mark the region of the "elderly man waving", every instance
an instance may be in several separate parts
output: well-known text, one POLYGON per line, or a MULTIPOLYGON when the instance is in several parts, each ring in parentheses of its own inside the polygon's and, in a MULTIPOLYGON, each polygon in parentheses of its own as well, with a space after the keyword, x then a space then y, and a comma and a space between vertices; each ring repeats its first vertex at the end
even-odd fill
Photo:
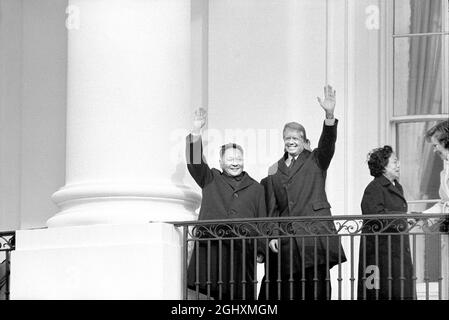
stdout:
MULTIPOLYGON (((326 117, 324 121, 321 137, 317 148, 312 151, 307 150, 307 138, 305 128, 297 122, 289 122, 284 126, 283 135, 285 152, 281 159, 269 169, 269 174, 265 181, 267 205, 267 212, 270 217, 323 216, 331 216, 330 205, 327 199, 325 188, 327 170, 334 154, 338 120, 334 118, 334 111, 336 103, 335 92, 330 85, 324 88, 325 99, 318 98, 319 103, 325 112, 326 117)), ((325 237, 302 237, 298 236, 291 241, 287 238, 283 238, 280 242, 276 239, 270 240, 269 268, 268 272, 270 283, 266 291, 266 276, 261 287, 260 299, 330 299, 331 294, 329 269, 340 261, 344 263, 346 259, 338 238, 333 236, 325 237), (280 271, 277 264, 279 253, 281 256, 280 271), (302 280, 305 280, 305 296, 303 293, 302 280)), ((313 225, 314 234, 327 234, 336 233, 334 223, 330 220, 319 222, 313 225)), ((296 234, 300 235, 308 233, 297 229, 296 234)))
MULTIPOLYGON (((207 114, 203 108, 195 113, 194 125, 191 134, 187 136, 186 150, 187 166, 189 172, 198 185, 202 188, 202 202, 198 220, 232 219, 266 217, 266 210, 263 187, 244 171, 243 150, 241 146, 231 143, 223 145, 220 150, 220 161, 221 171, 214 168, 210 168, 204 158, 202 146, 201 131, 206 122, 207 114)), ((226 299, 255 299, 254 282, 254 249, 251 241, 247 240, 243 250, 242 240, 236 240, 232 250, 231 241, 224 239, 220 250, 218 241, 211 241, 211 246, 209 251, 206 241, 199 241, 199 260, 196 259, 196 248, 193 252, 188 271, 188 287, 194 290, 198 288, 201 293, 206 294, 210 290, 210 297, 226 299)), ((258 262, 263 261, 263 251, 262 246, 258 244, 258 262)))

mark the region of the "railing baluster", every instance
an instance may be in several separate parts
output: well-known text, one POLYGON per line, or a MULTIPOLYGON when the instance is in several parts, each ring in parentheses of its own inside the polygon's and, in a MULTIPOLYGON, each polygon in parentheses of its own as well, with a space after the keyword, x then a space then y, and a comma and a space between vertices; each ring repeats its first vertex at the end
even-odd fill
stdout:
POLYGON ((282 278, 281 273, 281 253, 282 249, 281 242, 281 238, 278 238, 278 257, 277 261, 278 265, 277 264, 278 270, 278 278, 277 282, 278 292, 278 300, 281 300, 282 297, 281 294, 282 278))
POLYGON ((351 233, 350 238, 350 261, 350 267, 351 273, 350 277, 351 289, 351 300, 354 300, 354 284, 355 280, 354 271, 354 237, 351 233))
POLYGON ((293 300, 293 281, 294 283, 293 276, 293 239, 290 235, 289 240, 289 280, 290 296, 290 300, 293 300))
MULTIPOLYGON (((448 285, 449 279, 449 251, 449 235, 447 230, 446 228, 445 234, 441 236, 445 238, 442 239, 446 239, 447 243, 446 250, 444 254, 442 255, 442 259, 445 259, 445 268, 443 268, 443 264, 441 267, 444 274, 443 281, 446 283, 443 287, 443 295, 442 299, 448 299, 449 297, 449 283, 448 285)), ((445 219, 449 219, 447 215, 445 219)), ((441 245, 439 249, 441 252, 441 245)))
POLYGON ((218 286, 219 296, 219 300, 222 300, 223 290, 222 285, 223 287, 222 274, 222 240, 221 238, 218 240, 219 244, 219 251, 218 256, 219 262, 218 260, 219 268, 218 283, 217 281, 218 286))
POLYGON ((330 257, 329 256, 329 236, 326 236, 326 277, 325 282, 326 280, 326 300, 330 300, 331 298, 330 293, 331 285, 330 281, 329 262, 330 257))
POLYGON ((199 296, 200 294, 199 289, 200 285, 199 274, 199 270, 200 266, 199 261, 199 252, 200 254, 199 240, 197 240, 195 241, 196 251, 196 255, 195 259, 196 265, 195 263, 196 275, 196 279, 195 283, 196 289, 197 300, 199 300, 199 296))
MULTIPOLYGON (((378 255, 379 247, 379 243, 378 234, 375 234, 375 263, 376 267, 380 269, 379 266, 379 253, 378 255)), ((375 289, 375 292, 376 300, 379 300, 379 291, 376 287, 375 289)), ((380 279, 375 279, 375 281, 378 281, 380 279)))
POLYGON ((265 299, 268 300, 269 300, 270 296, 270 275, 269 269, 270 257, 270 251, 271 249, 269 247, 269 238, 266 238, 265 243, 265 251, 266 255, 265 260, 266 258, 265 267, 265 289, 266 287, 265 295, 265 299))
POLYGON ((392 298, 392 280, 393 280, 392 276, 392 272, 391 253, 391 235, 388 235, 388 275, 387 279, 388 283, 388 296, 390 301, 392 298))
POLYGON ((404 300, 404 283, 405 279, 404 274, 404 236, 402 233, 400 236, 400 300, 404 300))
POLYGON ((426 300, 429 300, 429 280, 428 269, 428 263, 427 250, 426 250, 429 237, 426 235, 424 235, 425 240, 424 243, 424 279, 426 291, 426 300))
POLYGON ((439 300, 442 300, 442 260, 441 249, 442 235, 440 234, 437 235, 438 239, 437 255, 438 259, 438 294, 439 300))
POLYGON ((247 285, 246 276, 246 240, 244 239, 242 239, 242 262, 243 260, 242 267, 242 299, 245 300, 246 300, 246 283, 247 285))
POLYGON ((253 265, 254 265, 253 272, 254 270, 253 278, 253 282, 254 300, 257 300, 257 286, 258 282, 257 277, 257 265, 258 267, 257 261, 258 249, 257 251, 258 245, 258 239, 256 238, 254 238, 254 255, 253 260, 254 258, 253 265))
POLYGON ((11 251, 9 250, 5 251, 6 261, 5 271, 6 275, 5 292, 5 298, 6 300, 10 300, 10 276, 11 272, 10 271, 11 255, 11 251))
POLYGON ((417 279, 416 272, 416 234, 414 234, 412 235, 413 243, 413 261, 412 265, 413 275, 412 280, 413 298, 416 299, 417 299, 416 286, 417 279))
POLYGON ((302 289, 301 287, 302 293, 302 300, 305 300, 306 298, 306 287, 305 268, 305 245, 304 243, 305 239, 306 238, 302 237, 302 243, 301 266, 302 270, 301 274, 301 279, 302 289))
POLYGON ((317 300, 318 294, 318 277, 317 272, 318 274, 317 267, 317 257, 317 236, 314 236, 314 275, 313 279, 314 291, 314 300, 317 300))
POLYGON ((362 249, 363 263, 362 285, 363 289, 363 300, 366 300, 367 298, 366 285, 367 276, 366 278, 366 267, 367 269, 366 262, 366 234, 361 234, 362 249))
POLYGON ((211 240, 208 240, 207 243, 207 280, 206 284, 207 288, 207 298, 210 299, 211 283, 211 240))
POLYGON ((189 246, 188 237, 188 226, 185 226, 182 228, 183 232, 183 238, 184 254, 183 263, 184 267, 182 272, 183 276, 184 289, 183 292, 183 300, 188 300, 188 249, 188 244, 189 246))
POLYGON ((0 254, 4 254, 2 253, 5 252, 4 261, 0 261, 0 267, 2 267, 4 271, 0 278, 0 291, 4 290, 3 296, 0 292, 0 300, 10 300, 10 293, 11 286, 10 288, 11 270, 11 253, 15 248, 15 231, 8 231, 4 232, 0 231, 0 254))
POLYGON ((338 300, 341 300, 342 298, 342 272, 341 263, 342 265, 341 258, 341 247, 342 246, 338 245, 338 279, 337 277, 338 285, 338 300))
POLYGON ((231 239, 230 242, 230 299, 233 300, 234 298, 235 281, 234 278, 234 239, 231 239))

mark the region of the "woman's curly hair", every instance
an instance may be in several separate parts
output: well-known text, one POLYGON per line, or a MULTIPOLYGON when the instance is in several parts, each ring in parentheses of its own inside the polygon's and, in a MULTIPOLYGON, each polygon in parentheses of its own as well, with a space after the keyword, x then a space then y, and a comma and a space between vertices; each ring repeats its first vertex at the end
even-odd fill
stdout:
POLYGON ((429 142, 431 141, 431 137, 434 136, 437 140, 444 148, 449 150, 449 120, 445 120, 445 121, 440 122, 428 130, 425 136, 427 141, 429 142))
POLYGON ((372 176, 377 177, 381 176, 385 172, 385 168, 388 164, 390 156, 393 152, 392 146, 385 145, 384 147, 376 148, 369 152, 367 159, 369 169, 372 176))

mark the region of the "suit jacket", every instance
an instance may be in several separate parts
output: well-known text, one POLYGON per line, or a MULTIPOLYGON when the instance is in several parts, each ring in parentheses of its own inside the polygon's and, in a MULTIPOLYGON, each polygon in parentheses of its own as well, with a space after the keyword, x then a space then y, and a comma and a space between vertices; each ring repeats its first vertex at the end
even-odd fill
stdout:
MULTIPOLYGON (((285 164, 286 154, 273 166, 269 170, 269 175, 266 181, 267 214, 271 217, 318 216, 331 216, 330 206, 325 192, 326 174, 335 150, 338 119, 333 126, 327 126, 323 123, 323 129, 317 148, 312 151, 304 150, 298 157, 292 168, 288 168, 285 164)), ((315 246, 313 237, 301 239, 297 236, 294 255, 303 258, 306 268, 311 267, 315 264, 326 264, 326 250, 329 254, 329 267, 346 260, 344 252, 337 237, 328 237, 329 244, 326 243, 326 237, 318 237, 316 247, 317 255, 315 255, 315 246), (304 246, 305 256, 302 257, 302 246, 304 246)), ((314 233, 323 234, 331 234, 336 232, 335 226, 332 221, 325 221, 314 224, 314 233)), ((282 245, 281 256, 289 256, 288 245, 282 245)), ((309 234, 305 231, 298 230, 295 234, 309 234)), ((294 264, 295 273, 301 264, 294 264)))

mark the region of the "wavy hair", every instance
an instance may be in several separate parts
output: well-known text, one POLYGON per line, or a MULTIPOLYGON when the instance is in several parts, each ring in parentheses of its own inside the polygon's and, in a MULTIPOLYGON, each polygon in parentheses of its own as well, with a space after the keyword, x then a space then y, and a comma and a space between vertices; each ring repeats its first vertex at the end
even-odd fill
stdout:
POLYGON ((449 150, 449 120, 445 120, 445 121, 440 122, 435 125, 427 131, 425 136, 427 141, 429 142, 431 141, 431 137, 434 136, 437 140, 444 148, 449 150))
POLYGON ((367 161, 371 176, 377 177, 381 176, 385 171, 385 167, 388 165, 389 159, 393 151, 392 147, 388 145, 383 146, 385 147, 376 148, 369 152, 367 157, 367 161))

